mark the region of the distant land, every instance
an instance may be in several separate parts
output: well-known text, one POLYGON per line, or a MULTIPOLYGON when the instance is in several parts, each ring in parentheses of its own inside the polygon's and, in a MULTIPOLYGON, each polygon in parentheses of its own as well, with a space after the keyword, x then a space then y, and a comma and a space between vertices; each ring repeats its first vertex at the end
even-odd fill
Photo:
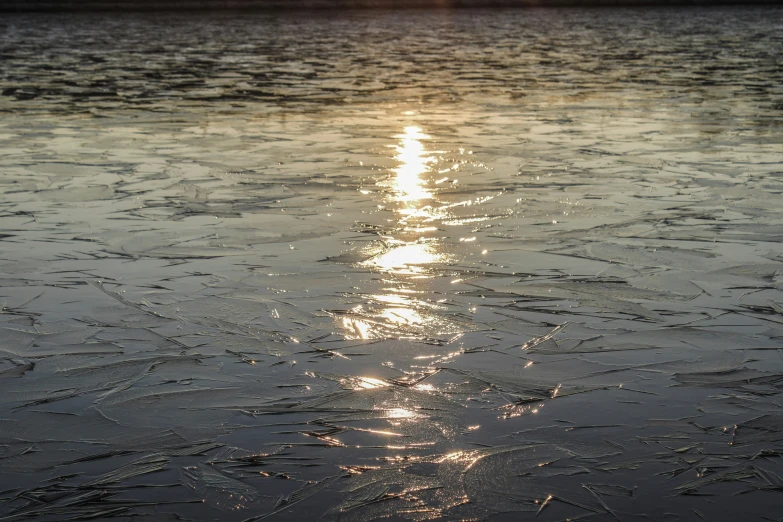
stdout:
POLYGON ((487 7, 523 8, 534 7, 594 7, 673 6, 671 7, 783 4, 783 0, 0 0, 0 12, 67 12, 90 11, 177 11, 222 10, 251 11, 276 10, 327 9, 387 9, 410 8, 464 8, 487 7))

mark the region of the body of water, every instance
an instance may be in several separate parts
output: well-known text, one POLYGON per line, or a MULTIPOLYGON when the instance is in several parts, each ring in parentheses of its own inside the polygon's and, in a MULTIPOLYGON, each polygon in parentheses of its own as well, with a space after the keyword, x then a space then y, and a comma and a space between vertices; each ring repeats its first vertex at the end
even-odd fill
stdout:
POLYGON ((235 15, 16 15, 0 19, 0 491, 2 520, 316 520, 704 520, 776 520, 781 506, 783 349, 783 19, 779 8, 398 11, 235 15))

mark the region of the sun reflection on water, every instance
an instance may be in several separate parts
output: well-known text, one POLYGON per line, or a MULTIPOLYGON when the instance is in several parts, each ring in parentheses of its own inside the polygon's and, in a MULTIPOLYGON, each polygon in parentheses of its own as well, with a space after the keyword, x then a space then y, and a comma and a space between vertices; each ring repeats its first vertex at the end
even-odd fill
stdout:
POLYGON ((360 266, 379 272, 392 275, 401 288, 385 288, 386 294, 377 293, 369 296, 368 302, 354 308, 340 317, 348 339, 381 339, 385 338, 412 339, 428 338, 435 335, 458 333, 454 326, 433 310, 443 307, 428 301, 400 295, 406 293, 423 293, 422 282, 434 277, 431 265, 449 263, 452 257, 443 251, 443 244, 431 235, 439 229, 426 223, 432 219, 433 209, 436 204, 427 174, 432 172, 431 165, 438 161, 434 151, 426 150, 425 141, 431 138, 418 126, 406 126, 402 133, 394 136, 398 141, 393 147, 398 165, 391 170, 392 176, 378 182, 379 186, 386 187, 386 200, 398 203, 395 209, 397 224, 392 233, 383 237, 382 248, 371 257, 361 262, 360 266))
POLYGON ((391 294, 377 294, 368 296, 369 301, 365 304, 356 306, 340 318, 345 331, 344 336, 348 339, 359 339, 363 340, 392 338, 403 339, 420 339, 435 335, 453 335, 461 332, 460 328, 433 311, 445 308, 438 304, 393 293, 391 294))
MULTIPOLYGON (((392 188, 392 200, 402 204, 397 210, 404 233, 412 234, 419 233, 424 234, 437 231, 436 227, 422 226, 421 222, 431 218, 432 207, 423 203, 433 198, 433 194, 427 187, 429 182, 421 176, 430 171, 430 165, 438 160, 426 148, 423 141, 431 137, 415 126, 406 126, 402 133, 395 136, 400 142, 394 146, 396 153, 394 158, 401 163, 393 170, 393 179, 378 183, 392 188)), ((399 275, 421 275, 424 271, 425 265, 446 261, 445 256, 439 252, 435 243, 419 238, 410 242, 388 237, 389 249, 382 253, 364 262, 363 265, 399 275)))
POLYGON ((430 138, 419 127, 409 126, 404 129, 404 133, 395 137, 400 139, 400 144, 395 147, 397 153, 394 158, 402 163, 394 171, 396 175, 392 181, 396 200, 405 203, 412 203, 431 198, 432 194, 426 187, 426 182, 419 177, 429 170, 429 164, 437 159, 428 154, 421 140, 430 138))
POLYGON ((434 244, 430 242, 423 242, 405 243, 401 242, 394 246, 387 251, 364 262, 363 265, 379 269, 383 271, 398 274, 406 274, 410 275, 419 274, 423 271, 422 265, 432 264, 444 261, 445 256, 437 251, 434 244))

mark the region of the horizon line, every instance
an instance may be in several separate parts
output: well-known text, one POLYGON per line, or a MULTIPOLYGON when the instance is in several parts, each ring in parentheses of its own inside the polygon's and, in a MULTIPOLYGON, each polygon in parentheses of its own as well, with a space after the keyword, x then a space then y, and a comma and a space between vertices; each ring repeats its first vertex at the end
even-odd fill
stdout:
POLYGON ((783 4, 783 0, 0 0, 0 12, 6 13, 81 12, 152 12, 247 11, 336 10, 354 10, 437 9, 492 8, 513 8, 632 7, 718 7, 774 5, 783 4))

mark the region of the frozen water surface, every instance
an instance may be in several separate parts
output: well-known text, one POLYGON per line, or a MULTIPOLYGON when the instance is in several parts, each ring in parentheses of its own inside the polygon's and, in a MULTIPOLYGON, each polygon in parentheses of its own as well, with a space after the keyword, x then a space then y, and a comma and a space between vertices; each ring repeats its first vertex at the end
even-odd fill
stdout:
POLYGON ((457 11, 231 16, 9 16, 0 20, 0 191, 0 298, 0 520, 335 520, 576 520, 777 520, 783 500, 783 286, 783 72, 783 16, 779 8, 715 10, 457 11))

